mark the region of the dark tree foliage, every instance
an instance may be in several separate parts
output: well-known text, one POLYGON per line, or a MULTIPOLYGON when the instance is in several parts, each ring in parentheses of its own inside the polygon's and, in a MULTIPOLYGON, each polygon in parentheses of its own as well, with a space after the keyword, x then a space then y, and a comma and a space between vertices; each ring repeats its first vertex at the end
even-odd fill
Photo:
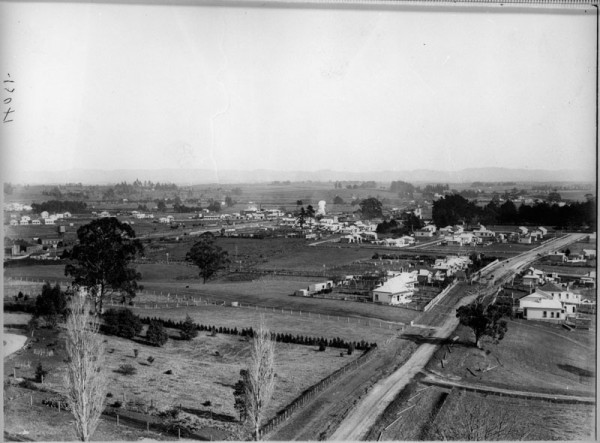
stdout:
POLYGON ((181 326, 180 331, 180 337, 184 340, 191 340, 198 335, 198 332, 196 324, 193 321, 191 317, 187 315, 185 320, 181 326))
POLYGON ((506 202, 501 205, 499 209, 498 220, 501 224, 516 224, 519 222, 518 211, 515 204, 511 200, 507 200, 506 202))
POLYGON ((157 200, 156 202, 157 206, 157 210, 160 212, 166 212, 167 206, 166 208, 166 203, 162 200, 157 200))
POLYGON ((233 394, 235 402, 233 407, 239 412, 240 422, 244 422, 248 419, 248 414, 246 400, 246 387, 248 383, 248 371, 243 368, 240 372, 241 379, 234 385, 234 390, 233 394))
POLYGON ((35 317, 40 317, 44 319, 47 324, 54 328, 60 321, 64 320, 67 313, 67 307, 68 299, 67 295, 63 292, 57 283, 53 288, 48 281, 43 285, 41 294, 36 298, 35 317))
POLYGON ((450 225, 454 225, 463 220, 469 223, 474 218, 477 213, 479 208, 473 203, 469 201, 460 195, 448 195, 443 198, 441 198, 433 203, 432 216, 435 225, 441 227, 450 225))
POLYGON ((77 213, 84 213, 89 212, 86 202, 78 201, 51 200, 46 202, 38 203, 31 203, 33 213, 40 213, 44 211, 51 213, 60 213, 64 212, 77 213))
POLYGON ((48 374, 48 371, 43 369, 42 363, 40 362, 39 362, 35 372, 36 380, 38 383, 42 382, 43 378, 48 374))
POLYGON ((333 204, 343 204, 345 203, 343 199, 338 195, 336 195, 333 200, 333 204))
POLYGON ((304 207, 301 207, 297 215, 297 221, 301 228, 303 227, 306 222, 306 220, 308 217, 307 212, 304 207))
POLYGON ((140 241, 136 238, 134 230, 127 224, 121 223, 114 217, 98 219, 80 227, 77 231, 78 243, 70 250, 65 250, 63 257, 70 261, 65 268, 65 275, 73 277, 73 285, 87 288, 94 300, 96 312, 101 313, 104 297, 116 293, 120 294, 124 301, 135 296, 141 274, 128 265, 139 255, 143 255, 143 247, 140 241))
POLYGON ((110 335, 113 335, 129 339, 132 339, 142 331, 142 323, 139 317, 134 314, 128 309, 109 309, 103 316, 104 323, 103 328, 104 332, 110 335))
POLYGON ((213 201, 208 205, 207 209, 212 212, 220 212, 221 210, 221 204, 217 201, 213 201))
POLYGON ((377 199, 372 197, 363 200, 359 203, 362 216, 363 219, 382 218, 383 216, 382 207, 382 203, 377 199))
POLYGON ((473 303, 459 308, 458 307, 456 315, 459 319, 460 323, 472 329, 475 336, 475 345, 481 349, 481 339, 485 336, 490 337, 495 344, 502 340, 507 330, 507 322, 502 318, 512 316, 512 311, 506 306, 490 305, 486 307, 482 302, 477 301, 473 303))
POLYGON ((421 219, 412 212, 405 212, 401 217, 403 225, 406 227, 406 233, 409 233, 421 228, 425 225, 422 219, 421 219))
POLYGON ((168 335, 162 323, 157 321, 151 321, 146 333, 146 338, 149 342, 155 346, 163 346, 168 340, 168 335))
POLYGON ((221 269, 225 269, 230 262, 227 251, 225 251, 219 246, 214 244, 214 238, 207 236, 203 236, 193 245, 191 249, 186 255, 186 260, 195 264, 199 269, 199 274, 203 279, 203 284, 221 269))

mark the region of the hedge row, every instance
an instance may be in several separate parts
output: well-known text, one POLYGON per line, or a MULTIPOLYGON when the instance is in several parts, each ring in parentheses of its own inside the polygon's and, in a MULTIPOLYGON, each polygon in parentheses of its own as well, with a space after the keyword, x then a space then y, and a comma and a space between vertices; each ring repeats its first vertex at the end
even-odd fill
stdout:
MULTIPOLYGON (((323 337, 313 337, 297 335, 276 333, 271 333, 273 339, 277 342, 315 346, 323 344, 330 347, 346 349, 352 345, 357 350, 368 350, 377 346, 376 342, 370 343, 364 340, 359 342, 346 341, 338 337, 332 339, 328 339, 323 337)), ((196 325, 197 330, 202 331, 211 331, 215 333, 234 335, 239 335, 243 337, 253 337, 254 333, 252 328, 244 328, 240 330, 237 328, 219 327, 208 325, 196 325)), ((182 321, 177 322, 170 319, 144 317, 140 320, 145 324, 149 324, 153 321, 157 321, 163 324, 165 328, 181 329, 184 322, 182 321)))

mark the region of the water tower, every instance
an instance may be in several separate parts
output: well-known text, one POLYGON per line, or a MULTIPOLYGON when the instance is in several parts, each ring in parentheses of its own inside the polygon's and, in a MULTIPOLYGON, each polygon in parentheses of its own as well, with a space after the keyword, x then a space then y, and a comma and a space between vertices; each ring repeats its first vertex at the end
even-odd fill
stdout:
POLYGON ((326 203, 326 201, 322 200, 318 202, 318 206, 317 215, 325 215, 326 213, 325 209, 326 203))

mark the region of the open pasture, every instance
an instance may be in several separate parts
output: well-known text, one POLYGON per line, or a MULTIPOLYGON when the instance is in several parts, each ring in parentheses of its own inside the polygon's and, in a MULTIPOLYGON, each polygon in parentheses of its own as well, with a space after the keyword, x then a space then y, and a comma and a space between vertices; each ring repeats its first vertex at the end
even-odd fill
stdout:
POLYGON ((452 352, 446 355, 447 361, 442 370, 440 360, 446 352, 445 347, 438 351, 437 358, 432 359, 429 364, 430 368, 459 377, 464 381, 513 389, 587 396, 594 392, 595 380, 595 358, 589 357, 595 355, 595 337, 593 331, 577 330, 570 332, 556 324, 523 320, 508 321, 508 330, 504 338, 496 345, 484 340, 484 347, 489 353, 474 346, 474 336, 471 330, 463 326, 457 328, 456 333, 459 337, 460 346, 455 346, 452 352), (476 376, 472 375, 467 368, 474 372, 476 376), (494 368, 487 371, 482 371, 488 368, 494 368))
POLYGON ((136 303, 157 302, 165 303, 167 299, 166 295, 170 292, 172 303, 174 294, 178 294, 182 298, 201 298, 228 304, 234 302, 266 308, 271 308, 324 314, 347 317, 365 317, 393 322, 407 323, 416 316, 418 312, 397 307, 358 302, 294 296, 289 295, 296 289, 306 288, 312 279, 303 277, 281 278, 267 276, 251 281, 229 282, 214 282, 185 284, 181 283, 149 283, 145 285, 146 293, 136 297, 136 303))
MULTIPOLYGON (((239 372, 247 364, 251 342, 244 337, 219 334, 212 336, 206 332, 202 332, 191 341, 178 340, 178 331, 168 330, 172 338, 162 347, 149 346, 138 340, 128 340, 111 336, 105 336, 106 362, 109 391, 113 396, 107 399, 107 404, 125 400, 144 410, 151 405, 160 410, 176 406, 228 416, 233 420, 238 416, 234 408, 233 386, 240 378, 239 372), (132 375, 125 375, 118 371, 122 365, 133 365, 136 373, 132 375), (148 357, 154 357, 152 363, 148 362, 148 357), (140 353, 135 357, 134 349, 140 353)), ((273 398, 267 410, 267 417, 272 416, 308 388, 338 369, 360 356, 361 352, 340 356, 341 349, 330 348, 320 353, 316 346, 296 345, 277 343, 275 362, 276 383, 273 398)), ((40 340, 4 364, 4 373, 7 378, 16 366, 17 376, 32 379, 39 360, 49 372, 44 382, 45 387, 61 392, 64 388, 65 362, 64 333, 45 330, 35 336, 40 340), (53 355, 47 355, 50 348, 53 355), (46 354, 40 357, 42 351, 46 354)))
POLYGON ((141 317, 155 317, 177 321, 183 321, 188 314, 195 323, 211 326, 242 329, 257 326, 261 317, 272 332, 277 333, 315 337, 320 337, 331 339, 338 337, 348 341, 359 341, 364 340, 369 343, 376 342, 381 345, 389 338, 398 334, 403 326, 372 319, 341 317, 303 311, 260 309, 208 305, 192 306, 181 306, 177 308, 159 309, 133 308, 132 311, 141 317))

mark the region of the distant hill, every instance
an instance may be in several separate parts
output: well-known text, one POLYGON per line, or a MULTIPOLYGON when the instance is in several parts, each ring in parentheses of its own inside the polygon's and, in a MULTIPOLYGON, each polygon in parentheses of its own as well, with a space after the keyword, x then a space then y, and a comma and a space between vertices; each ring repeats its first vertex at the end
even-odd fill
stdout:
POLYGON ((3 181, 15 183, 44 184, 65 183, 69 182, 89 184, 105 184, 126 181, 130 182, 136 179, 183 184, 224 183, 252 183, 278 181, 325 181, 346 180, 388 182, 395 180, 401 180, 413 183, 468 183, 476 181, 495 182, 505 181, 528 182, 595 182, 596 176, 596 169, 584 170, 569 170, 515 169, 490 167, 488 168, 471 168, 454 171, 440 171, 424 169, 405 171, 354 172, 325 170, 306 171, 256 170, 249 171, 231 170, 216 171, 195 169, 177 169, 139 170, 127 169, 105 170, 25 171, 9 171, 3 181))

